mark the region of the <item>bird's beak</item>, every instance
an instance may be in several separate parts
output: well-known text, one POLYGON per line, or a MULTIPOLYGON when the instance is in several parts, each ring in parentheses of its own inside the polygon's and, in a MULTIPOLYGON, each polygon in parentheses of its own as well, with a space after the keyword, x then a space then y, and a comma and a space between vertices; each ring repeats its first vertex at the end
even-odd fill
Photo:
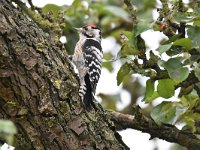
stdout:
POLYGON ((72 28, 78 32, 79 32, 83 29, 81 28, 74 28, 76 27, 72 28))

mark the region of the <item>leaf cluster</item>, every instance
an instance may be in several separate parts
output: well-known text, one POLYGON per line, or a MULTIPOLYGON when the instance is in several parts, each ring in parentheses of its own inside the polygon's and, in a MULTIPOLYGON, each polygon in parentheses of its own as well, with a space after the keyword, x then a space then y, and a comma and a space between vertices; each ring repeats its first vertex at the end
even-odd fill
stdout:
POLYGON ((197 7, 199 3, 195 1, 190 2, 186 4, 179 0, 173 1, 161 1, 163 6, 162 8, 158 9, 159 17, 154 22, 148 23, 140 19, 138 23, 133 26, 133 30, 128 33, 134 37, 127 36, 127 45, 131 41, 133 45, 130 49, 122 46, 121 52, 124 57, 128 58, 119 70, 117 78, 118 80, 118 84, 122 83, 127 74, 140 74, 141 76, 145 76, 149 78, 146 82, 146 91, 143 100, 145 103, 150 104, 158 98, 164 98, 163 103, 162 101, 156 106, 154 106, 151 112, 151 116, 158 125, 164 124, 174 124, 172 125, 180 124, 184 125, 183 129, 198 133, 199 131, 199 121, 200 113, 199 115, 200 89, 200 78, 199 74, 200 66, 200 40, 199 36, 200 34, 199 13, 200 9, 197 7), (166 36, 161 41, 157 49, 151 50, 146 46, 145 41, 141 39, 142 33, 150 29, 153 32, 159 32, 166 36), (129 53, 135 51, 135 49, 140 53, 129 53), (129 60, 131 54, 133 59, 129 60))

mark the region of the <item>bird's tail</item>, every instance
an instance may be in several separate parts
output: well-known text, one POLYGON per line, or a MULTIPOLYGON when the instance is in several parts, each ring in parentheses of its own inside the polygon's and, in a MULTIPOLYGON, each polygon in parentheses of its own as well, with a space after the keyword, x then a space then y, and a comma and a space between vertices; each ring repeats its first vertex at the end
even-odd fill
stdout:
POLYGON ((85 80, 85 84, 81 85, 79 90, 79 94, 81 97, 81 98, 83 101, 84 106, 87 110, 91 110, 93 105, 94 105, 93 99, 94 101, 94 96, 92 88, 89 77, 89 74, 86 74, 84 80, 85 80))

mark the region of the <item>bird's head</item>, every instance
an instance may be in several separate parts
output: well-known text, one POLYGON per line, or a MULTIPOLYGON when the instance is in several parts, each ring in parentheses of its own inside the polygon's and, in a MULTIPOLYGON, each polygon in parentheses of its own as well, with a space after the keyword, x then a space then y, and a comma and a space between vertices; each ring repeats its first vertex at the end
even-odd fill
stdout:
POLYGON ((87 24, 82 27, 80 28, 73 28, 78 31, 80 37, 83 38, 95 38, 101 40, 101 32, 100 28, 99 28, 95 25, 91 24, 87 24))

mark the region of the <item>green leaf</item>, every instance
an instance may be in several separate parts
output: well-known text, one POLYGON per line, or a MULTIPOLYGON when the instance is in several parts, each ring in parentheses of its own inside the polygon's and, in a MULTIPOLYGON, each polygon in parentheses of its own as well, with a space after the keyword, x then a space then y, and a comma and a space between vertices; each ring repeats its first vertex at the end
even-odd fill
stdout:
POLYGON ((130 45, 131 44, 126 43, 122 45, 121 50, 120 50, 118 55, 121 57, 125 57, 129 55, 139 55, 141 52, 135 48, 130 45))
POLYGON ((157 89, 159 96, 163 97, 164 98, 169 98, 173 96, 174 94, 175 89, 174 86, 175 84, 173 80, 171 79, 160 79, 162 80, 158 80, 158 84, 157 89))
POLYGON ((150 52, 150 59, 149 57, 150 64, 152 61, 152 63, 156 62, 159 63, 157 62, 161 60, 159 56, 155 55, 153 51, 151 49, 150 52))
POLYGON ((153 109, 151 112, 151 114, 150 114, 153 120, 159 125, 161 125, 163 123, 169 123, 173 118, 176 113, 176 109, 177 108, 173 107, 173 103, 171 102, 167 102, 165 101, 155 107, 153 109))
POLYGON ((174 15, 174 19, 175 17, 176 21, 181 22, 191 22, 192 21, 192 17, 189 16, 187 12, 176 12, 174 15))
POLYGON ((178 83, 182 82, 183 81, 188 77, 189 73, 189 69, 186 67, 182 67, 184 68, 179 68, 173 71, 171 71, 169 72, 169 76, 173 79, 178 83))
POLYGON ((200 27, 200 17, 195 18, 193 21, 195 22, 193 24, 196 26, 200 27))
POLYGON ((50 10, 52 12, 54 17, 57 17, 61 9, 61 7, 57 5, 53 4, 49 4, 45 5, 42 9, 43 13, 47 14, 50 10))
POLYGON ((194 71, 195 75, 198 79, 200 82, 200 68, 195 68, 194 71))
POLYGON ((109 60, 113 58, 113 55, 110 53, 105 53, 104 52, 103 57, 105 60, 109 60))
POLYGON ((166 54, 169 56, 172 56, 182 53, 182 48, 174 45, 172 45, 170 49, 167 51, 166 50, 166 54))
POLYGON ((157 91, 154 91, 152 95, 148 97, 146 97, 141 101, 145 101, 145 103, 149 103, 153 101, 154 100, 159 97, 159 95, 157 91))
POLYGON ((187 94, 189 95, 183 95, 180 100, 181 100, 181 104, 186 107, 190 107, 188 108, 192 110, 194 106, 195 108, 196 104, 198 104, 200 101, 199 102, 199 97, 195 95, 191 94, 187 94))
POLYGON ((171 58, 165 63, 164 64, 165 69, 167 69, 169 71, 173 71, 179 68, 183 67, 183 66, 180 60, 178 59, 180 58, 171 58))
POLYGON ((129 40, 133 40, 134 36, 133 37, 134 33, 129 31, 128 31, 124 31, 122 32, 129 40))
POLYGON ((112 72, 113 70, 113 66, 111 62, 103 62, 102 65, 102 67, 106 68, 109 72, 112 72))
POLYGON ((143 101, 148 102, 149 102, 149 98, 152 97, 153 93, 154 95, 154 81, 150 79, 146 81, 146 89, 145 96, 143 100, 143 101))
POLYGON ((130 73, 131 69, 131 68, 130 64, 126 63, 124 64, 123 64, 118 72, 117 77, 117 85, 120 85, 124 78, 126 76, 130 73))
POLYGON ((154 81, 150 79, 148 81, 147 79, 146 86, 146 91, 145 96, 149 97, 150 96, 153 94, 154 90, 154 81))
POLYGON ((172 44, 179 46, 181 46, 187 49, 188 50, 190 50, 192 47, 192 41, 188 38, 182 38, 177 40, 172 44))
POLYGON ((176 34, 174 35, 168 39, 168 40, 163 42, 162 44, 164 45, 169 44, 175 41, 180 38, 181 35, 180 34, 176 34))
POLYGON ((200 48, 200 27, 196 26, 197 27, 189 26, 188 25, 188 30, 187 34, 188 32, 188 37, 192 40, 193 46, 193 48, 200 48))
POLYGON ((164 45, 161 45, 158 49, 159 53, 161 54, 167 51, 171 48, 172 44, 168 44, 164 45))
POLYGON ((133 42, 134 40, 133 32, 128 31, 124 31, 121 35, 121 39, 122 45, 121 49, 118 54, 118 56, 123 58, 124 57, 128 56, 129 55, 138 55, 142 53, 135 47, 133 42))
MULTIPOLYGON (((83 17, 86 13, 87 12, 83 13, 79 13, 85 10, 83 8, 83 4, 81 0, 74 0, 72 4, 69 8, 66 9, 64 15, 65 13, 65 18, 66 20, 71 21, 71 19, 74 20, 72 19, 77 19, 76 17, 83 17)), ((82 23, 82 18, 79 19, 80 20, 75 20, 80 23, 81 21, 82 23)), ((73 23, 75 22, 70 22, 73 23)))
POLYGON ((105 60, 109 60, 107 61, 102 62, 102 66, 107 69, 108 69, 108 71, 112 72, 113 70, 113 66, 111 61, 110 61, 113 57, 114 56, 110 53, 104 53, 103 57, 105 60))
POLYGON ((142 33, 143 32, 148 30, 149 28, 150 30, 150 25, 148 23, 144 22, 141 22, 137 24, 134 30, 135 30, 135 37, 136 37, 142 33))
POLYGON ((176 113, 173 118, 169 123, 174 125, 174 124, 178 122, 184 113, 187 112, 188 108, 189 107, 185 107, 181 105, 178 103, 173 103, 176 110, 176 113))
MULTIPOLYGON (((200 12, 200 8, 198 7, 196 7, 192 10, 196 13, 199 14, 200 12)), ((196 2, 199 2, 199 0, 196 0, 196 2)))
MULTIPOLYGON (((145 20, 145 22, 152 22, 152 10, 151 9, 147 9, 149 10, 141 11, 138 13, 137 14, 137 18, 140 18, 137 20, 143 21, 141 20, 145 20)), ((143 6, 142 5, 142 7, 143 7, 143 6)))
POLYGON ((189 73, 189 69, 187 67, 183 67, 183 65, 179 59, 180 58, 172 58, 170 59, 163 65, 168 72, 168 73, 170 77, 170 78, 174 79, 177 83, 179 83, 183 81, 188 77, 189 73))

